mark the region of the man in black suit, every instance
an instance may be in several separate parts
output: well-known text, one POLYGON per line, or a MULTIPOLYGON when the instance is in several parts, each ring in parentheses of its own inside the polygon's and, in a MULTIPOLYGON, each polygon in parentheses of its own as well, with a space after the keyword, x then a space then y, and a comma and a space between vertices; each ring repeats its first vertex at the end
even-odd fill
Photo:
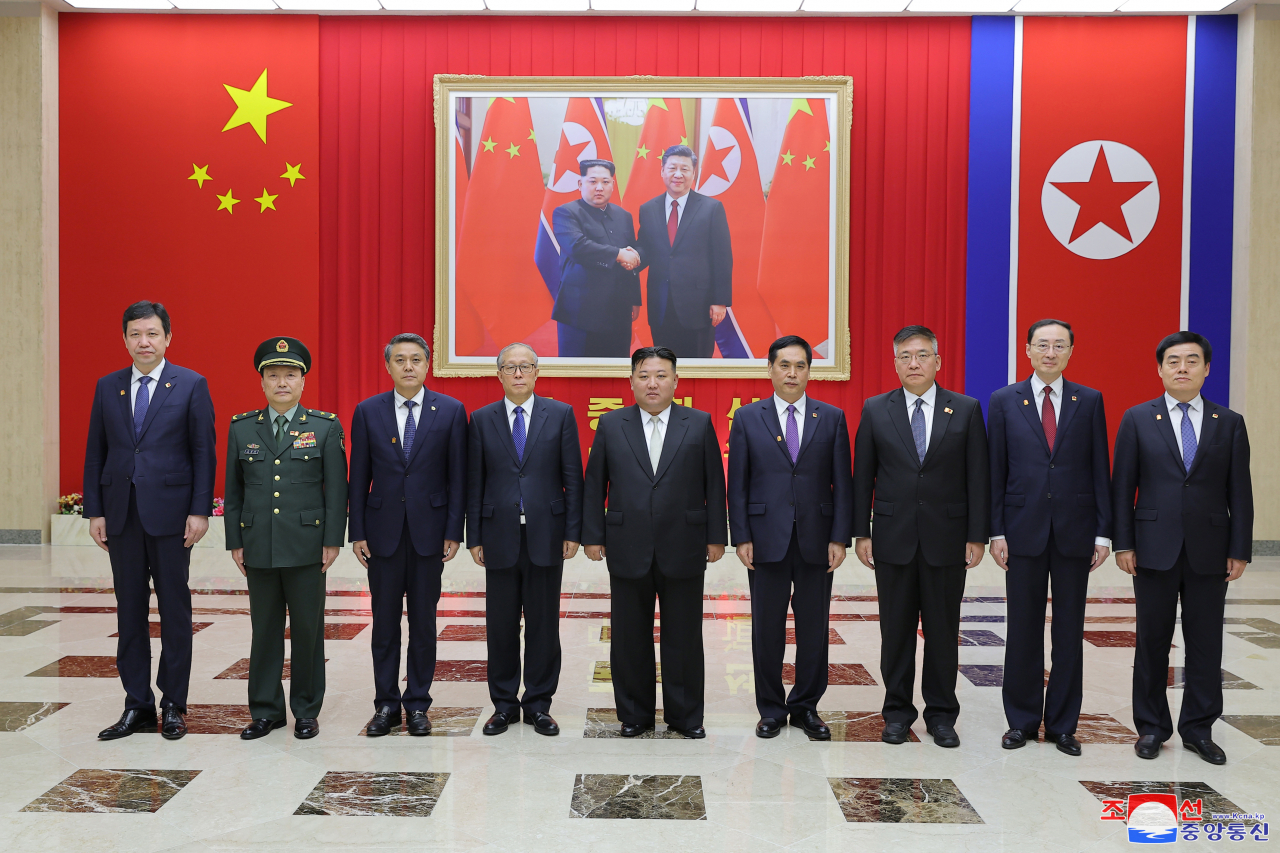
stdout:
POLYGON ((1208 340, 1195 332, 1181 331, 1165 337, 1157 347, 1158 372, 1166 390, 1162 396, 1126 411, 1116 439, 1113 479, 1116 560, 1120 569, 1133 576, 1137 621, 1133 690, 1133 714, 1139 737, 1134 749, 1141 758, 1154 759, 1174 731, 1166 692, 1169 652, 1180 602, 1185 654, 1185 686, 1178 727, 1184 745, 1210 764, 1226 764, 1225 752, 1212 740, 1212 726, 1223 710, 1221 665, 1226 584, 1241 577, 1251 557, 1254 514, 1248 436, 1242 415, 1204 399, 1200 393, 1211 366, 1212 348, 1208 340))
POLYGON ((560 250, 561 281, 552 316, 559 324, 559 356, 576 356, 626 358, 630 349, 631 323, 638 317, 641 295, 636 267, 640 264, 633 221, 630 213, 609 201, 615 189, 615 164, 606 160, 582 160, 579 165, 581 198, 555 208, 552 227, 560 250))
POLYGON ((806 397, 812 353, 809 343, 795 335, 777 339, 769 348, 769 375, 776 393, 766 400, 737 409, 730 432, 728 474, 730 532, 739 559, 747 566, 751 598, 753 655, 756 703, 761 717, 755 732, 764 739, 776 736, 787 721, 819 740, 830 740, 830 729, 817 714, 817 705, 828 685, 828 630, 833 571, 843 563, 851 535, 852 485, 849 439, 843 410, 806 397), (789 697, 784 694, 782 675, 788 603, 795 614, 795 682, 789 697))
POLYGON ((661 173, 667 192, 643 204, 640 209, 639 253, 642 266, 648 266, 647 301, 648 320, 655 346, 670 348, 682 358, 711 358, 714 353, 714 327, 723 321, 732 302, 732 272, 733 260, 730 233, 723 203, 692 190, 697 157, 687 145, 675 145, 663 152, 661 173))
POLYGON ((366 728, 369 736, 385 735, 401 724, 401 708, 407 713, 406 729, 410 735, 429 735, 432 726, 428 716, 436 659, 436 611, 440 596, 443 565, 456 555, 463 537, 466 487, 467 416, 461 402, 424 387, 431 353, 424 339, 414 333, 395 335, 384 349, 384 364, 393 381, 394 390, 371 396, 357 405, 352 420, 349 489, 349 535, 355 555, 368 572, 373 620, 371 645, 375 684, 375 714, 366 728), (407 609, 409 628, 407 687, 402 694, 400 686, 400 625, 407 609))
POLYGON ((882 637, 881 670, 885 685, 883 742, 905 743, 917 714, 913 698, 917 623, 922 627, 925 641, 922 680, 926 729, 939 747, 959 747, 960 741, 954 727, 960 709, 955 693, 960 608, 967 570, 980 563, 989 531, 990 479, 986 434, 980 406, 975 399, 941 388, 934 380, 940 363, 936 337, 926 326, 905 326, 893 339, 894 364, 903 387, 866 400, 855 439, 854 486, 854 532, 857 557, 875 571, 882 637))
POLYGON ((637 405, 604 414, 599 420, 586 471, 583 528, 587 557, 595 562, 605 558, 610 575, 612 639, 610 659, 617 711, 623 737, 635 737, 653 726, 656 714, 655 668, 653 650, 654 598, 660 602, 664 721, 687 738, 704 738, 703 584, 706 564, 722 558, 726 540, 725 482, 719 444, 709 414, 672 403, 677 382, 675 353, 664 347, 644 347, 632 353, 631 385, 637 405))
POLYGON ((485 569, 489 692, 496 711, 482 729, 485 735, 499 735, 521 717, 540 734, 555 735, 560 731, 549 711, 560 673, 561 651, 558 630, 563 561, 576 555, 581 537, 583 475, 577 425, 570 405, 533 394, 538 373, 536 354, 528 344, 518 343, 505 346, 498 356, 498 377, 504 389, 504 399, 473 411, 469 429, 468 462, 467 541, 473 560, 485 569), (517 696, 521 680, 520 651, 521 612, 525 621, 524 696, 517 696))
POLYGON ((1007 574, 1007 638, 1002 692, 1009 729, 1002 738, 1002 748, 1015 749, 1038 739, 1042 719, 1047 737, 1064 754, 1079 755, 1082 749, 1075 736, 1082 699, 1082 648, 1088 577, 1109 555, 1111 524, 1109 448, 1102 394, 1062 378, 1073 351, 1075 334, 1065 321, 1046 319, 1030 325, 1025 351, 1035 370, 1028 379, 993 392, 988 409, 988 431, 992 482, 991 505, 991 554, 1007 574), (1053 592, 1052 667, 1046 691, 1043 674, 1045 613, 1051 579, 1053 592))
POLYGON ((151 645, 148 621, 150 586, 154 585, 160 617, 162 650, 157 677, 162 715, 161 734, 168 739, 179 739, 187 732, 185 720, 192 655, 192 612, 188 582, 191 548, 206 534, 212 507, 216 461, 214 409, 205 377, 167 361, 165 355, 172 338, 170 317, 162 304, 144 301, 128 306, 122 320, 124 341, 134 365, 101 378, 97 384, 91 411, 84 468, 83 515, 90 520, 90 535, 109 555, 117 604, 118 633, 117 668, 126 693, 126 709, 117 723, 99 733, 100 740, 118 739, 157 724, 154 695, 151 686, 151 645))

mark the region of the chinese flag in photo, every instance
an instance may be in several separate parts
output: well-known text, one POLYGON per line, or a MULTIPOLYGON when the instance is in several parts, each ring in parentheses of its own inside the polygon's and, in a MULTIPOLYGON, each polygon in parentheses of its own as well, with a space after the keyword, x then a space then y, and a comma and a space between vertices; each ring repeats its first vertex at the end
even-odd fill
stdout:
POLYGON ((534 260, 537 222, 544 192, 544 186, 527 98, 495 98, 488 108, 470 176, 455 269, 455 291, 459 299, 468 298, 496 347, 527 339, 549 322, 553 303, 534 260))
MULTIPOLYGON (((689 144, 680 100, 675 98, 663 99, 650 99, 622 205, 632 215, 637 231, 639 227, 639 210, 642 204, 666 192, 666 188, 661 178, 661 156, 664 150, 672 145, 689 144)), ((633 326, 633 344, 637 346, 652 346, 652 338, 648 323, 645 302, 647 298, 647 270, 641 272, 642 307, 633 326)))
POLYGON ((717 346, 722 356, 736 358, 765 358, 770 344, 777 336, 773 318, 757 291, 759 255, 765 216, 765 202, 752 136, 743 111, 743 104, 739 99, 723 98, 717 100, 714 115, 699 162, 698 192, 716 198, 724 205, 735 253, 733 268, 733 301, 729 317, 716 328, 717 346))
POLYGON ((828 339, 829 266, 830 131, 823 99, 794 99, 767 201, 760 257, 758 289, 782 335, 793 334, 801 336, 816 348, 828 339))
MULTIPOLYGON (((163 302, 173 319, 170 359, 207 377, 221 430, 233 414, 266 404, 251 358, 262 340, 287 335, 302 339, 316 357, 319 343, 318 19, 313 16, 67 14, 60 15, 60 217, 61 335, 64 346, 91 358, 63 359, 61 371, 62 491, 79 490, 93 386, 99 375, 129 365, 119 323, 125 306, 142 299, 163 302)), ((302 404, 330 410, 335 403, 317 397, 318 375, 331 368, 317 356, 302 404)))
MULTIPOLYGON (((454 351, 459 355, 470 355, 482 347, 484 342, 484 327, 474 308, 464 294, 457 293, 454 302, 454 336, 453 341, 454 351)), ((455 239, 459 239, 461 234, 461 224, 466 201, 469 179, 461 138, 455 125, 453 129, 455 165, 455 203, 454 207, 455 215, 454 223, 455 239)))

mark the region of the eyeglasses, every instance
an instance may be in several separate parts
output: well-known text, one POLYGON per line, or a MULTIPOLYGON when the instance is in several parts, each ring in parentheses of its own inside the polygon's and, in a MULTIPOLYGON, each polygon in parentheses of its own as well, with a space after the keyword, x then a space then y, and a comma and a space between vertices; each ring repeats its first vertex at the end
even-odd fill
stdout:
POLYGON ((914 354, 908 353, 901 353, 895 358, 899 363, 905 366, 910 364, 913 361, 917 361, 922 364, 935 355, 932 353, 918 353, 914 354))
POLYGON ((1072 348, 1071 345, 1060 343, 1051 344, 1042 341, 1032 345, 1032 348, 1041 353, 1048 353, 1051 348, 1054 353, 1060 354, 1072 348))
POLYGON ((537 369, 537 364, 520 364, 516 365, 504 365, 500 368, 502 372, 509 376, 514 375, 517 373, 524 374, 528 374, 533 372, 537 369))

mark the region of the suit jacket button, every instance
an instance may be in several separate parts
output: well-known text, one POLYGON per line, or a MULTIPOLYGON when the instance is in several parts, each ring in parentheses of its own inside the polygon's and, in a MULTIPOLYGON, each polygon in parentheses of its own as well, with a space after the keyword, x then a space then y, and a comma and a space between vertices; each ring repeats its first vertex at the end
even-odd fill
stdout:
POLYGON ((526 474, 522 473, 518 476, 521 478, 524 478, 526 474))
POLYGON ((140 449, 135 449, 135 454, 140 454, 140 449))
POLYGON ((1052 495, 1051 493, 1047 493, 1047 499, 1051 499, 1052 495))
POLYGON ((918 503, 918 505, 922 505, 924 504, 923 500, 919 500, 918 503))
POLYGON ((274 514, 279 514, 280 511, 279 508, 275 508, 273 511, 274 514))
POLYGON ((655 484, 653 487, 653 490, 657 490, 658 488, 659 487, 655 484))
POLYGON ((1053 463, 1051 463, 1049 467, 1052 469, 1055 467, 1053 463))

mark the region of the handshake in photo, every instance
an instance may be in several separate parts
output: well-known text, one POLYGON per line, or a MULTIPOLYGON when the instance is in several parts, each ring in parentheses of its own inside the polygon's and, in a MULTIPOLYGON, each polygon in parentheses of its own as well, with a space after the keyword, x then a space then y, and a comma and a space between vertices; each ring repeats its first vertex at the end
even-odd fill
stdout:
POLYGON ((617 257, 617 262, 625 269, 629 271, 633 270, 640 266, 641 260, 637 250, 631 247, 624 247, 619 250, 617 257))

